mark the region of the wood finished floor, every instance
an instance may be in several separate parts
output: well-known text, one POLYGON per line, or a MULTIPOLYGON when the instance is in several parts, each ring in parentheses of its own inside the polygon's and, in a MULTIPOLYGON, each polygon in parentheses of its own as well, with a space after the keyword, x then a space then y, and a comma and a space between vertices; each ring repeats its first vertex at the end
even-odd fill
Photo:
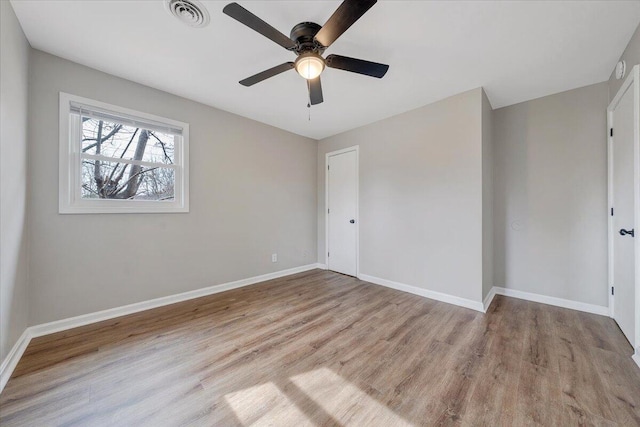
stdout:
POLYGON ((0 426, 140 426, 333 425, 386 426, 419 425, 507 426, 640 425, 640 371, 630 358, 631 349, 612 319, 504 297, 496 297, 487 315, 382 287, 330 272, 316 270, 35 339, 32 341, 0 397, 0 426))

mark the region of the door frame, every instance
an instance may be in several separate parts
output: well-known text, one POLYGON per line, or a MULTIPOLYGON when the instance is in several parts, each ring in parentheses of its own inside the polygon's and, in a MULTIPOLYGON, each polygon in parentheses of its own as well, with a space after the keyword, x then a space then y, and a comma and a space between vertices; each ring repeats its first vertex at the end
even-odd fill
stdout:
MULTIPOLYGON (((640 65, 635 65, 607 109, 607 147, 608 169, 608 276, 609 314, 612 319, 615 313, 615 297, 612 293, 614 274, 614 243, 615 231, 613 227, 613 219, 610 209, 614 208, 613 203, 613 138, 610 130, 615 127, 613 120, 613 112, 626 92, 633 86, 634 106, 635 113, 638 118, 634 124, 634 164, 633 168, 634 172, 634 229, 639 231, 640 219, 640 91, 640 65)), ((635 276, 635 328, 635 334, 636 356, 640 351, 640 235, 634 238, 635 276)))
POLYGON ((329 206, 329 161, 330 157, 354 151, 356 155, 356 211, 355 215, 356 235, 356 277, 360 278, 359 243, 359 169, 359 144, 351 147, 346 148, 326 153, 325 158, 325 210, 324 214, 325 218, 325 253, 324 255, 326 268, 329 269, 329 210, 328 212, 329 206))

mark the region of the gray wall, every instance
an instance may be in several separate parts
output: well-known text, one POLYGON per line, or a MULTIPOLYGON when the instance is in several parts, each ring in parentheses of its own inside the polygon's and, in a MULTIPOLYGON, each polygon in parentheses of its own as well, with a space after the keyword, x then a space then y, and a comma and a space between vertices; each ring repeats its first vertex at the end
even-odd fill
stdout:
POLYGON ((606 109, 608 102, 608 86, 605 82, 494 110, 494 131, 495 153, 494 161, 495 269, 495 285, 504 287, 603 306, 608 305, 607 286, 607 180, 606 109))
POLYGON ((8 1, 0 1, 0 51, 2 59, 0 63, 0 360, 4 359, 28 324, 27 261, 27 238, 26 215, 27 189, 27 126, 28 70, 29 46, 11 6, 8 1))
POLYGON ((483 241, 482 250, 483 269, 482 282, 482 295, 484 299, 494 285, 494 253, 493 240, 494 236, 493 195, 493 158, 494 154, 493 141, 493 110, 484 90, 482 92, 482 103, 481 107, 482 121, 482 231, 482 237, 483 241))
POLYGON ((29 192, 31 324, 46 322, 316 262, 316 180, 317 142, 213 108, 128 81, 34 50, 31 56, 30 100, 30 175, 29 192), (65 92, 190 123, 190 214, 130 214, 58 215, 58 91, 65 92), (271 263, 271 253, 278 253, 278 263, 271 263))
POLYGON ((360 273, 477 301, 482 300, 482 184, 481 89, 477 89, 350 131, 322 140, 318 146, 318 250, 320 263, 325 261, 325 153, 356 145, 360 146, 359 192, 360 238, 360 273))
POLYGON ((627 72, 624 79, 616 80, 615 75, 615 67, 609 79, 609 98, 610 102, 614 98, 622 84, 628 75, 631 69, 635 65, 640 64, 640 24, 636 29, 634 34, 630 40, 620 59, 626 61, 627 72))

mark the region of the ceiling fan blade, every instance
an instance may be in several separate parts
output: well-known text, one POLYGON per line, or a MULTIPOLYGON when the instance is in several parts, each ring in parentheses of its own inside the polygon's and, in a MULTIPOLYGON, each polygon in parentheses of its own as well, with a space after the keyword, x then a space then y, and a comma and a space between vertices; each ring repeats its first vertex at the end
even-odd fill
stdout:
POLYGON ((320 77, 319 75, 316 79, 308 80, 310 99, 310 104, 315 105, 319 104, 323 102, 323 96, 320 77))
POLYGON ((293 62, 287 62, 266 70, 238 82, 244 86, 251 86, 264 80, 274 76, 291 69, 295 67, 293 62))
POLYGON ((377 0, 344 0, 343 2, 318 32, 315 37, 315 40, 327 48, 377 2, 377 0))
POLYGON ((339 69, 365 75, 374 77, 381 78, 385 75, 389 68, 389 65, 369 61, 332 54, 328 56, 325 61, 328 67, 339 69))
POLYGON ((285 35, 267 23, 238 4, 236 3, 230 3, 223 8, 223 13, 224 13, 240 22, 285 48, 287 49, 291 49, 295 47, 295 42, 285 35))

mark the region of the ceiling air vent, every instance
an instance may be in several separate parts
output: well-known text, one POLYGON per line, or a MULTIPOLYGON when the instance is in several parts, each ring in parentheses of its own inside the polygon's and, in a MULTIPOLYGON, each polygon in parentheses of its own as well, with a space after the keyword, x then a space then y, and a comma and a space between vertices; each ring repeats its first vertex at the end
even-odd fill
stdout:
POLYGON ((210 19, 208 12, 203 5, 196 0, 166 0, 165 5, 167 9, 172 15, 185 24, 195 28, 205 27, 209 23, 210 19))

